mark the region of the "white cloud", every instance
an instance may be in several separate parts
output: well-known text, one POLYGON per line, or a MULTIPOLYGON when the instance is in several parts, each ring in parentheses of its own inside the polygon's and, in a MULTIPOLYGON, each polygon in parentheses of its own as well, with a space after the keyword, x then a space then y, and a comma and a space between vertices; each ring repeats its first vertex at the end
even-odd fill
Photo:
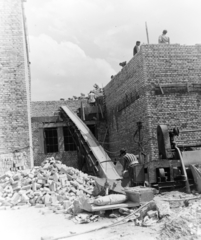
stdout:
POLYGON ((84 51, 77 45, 71 42, 64 42, 58 43, 50 37, 44 34, 37 37, 30 37, 31 52, 30 52, 32 76, 32 100, 56 100, 62 98, 72 97, 72 95, 80 95, 80 93, 87 93, 93 88, 94 82, 101 86, 107 84, 110 80, 110 76, 115 74, 115 70, 103 59, 97 58, 94 59, 86 55, 84 51))
MULTIPOLYGON (((25 4, 28 23, 28 31, 32 37, 30 38, 31 48, 32 76, 33 81, 39 79, 44 89, 48 82, 53 93, 49 94, 47 89, 43 90, 48 97, 59 99, 65 95, 77 95, 80 88, 86 89, 91 87, 94 82, 103 82, 104 85, 116 71, 120 70, 119 62, 131 60, 132 55, 132 50, 137 40, 139 40, 143 43, 147 43, 145 28, 145 22, 148 23, 150 43, 157 43, 158 37, 164 29, 168 29, 168 35, 172 43, 189 44, 201 43, 201 31, 198 30, 201 19, 200 11, 201 5, 201 0, 162 0, 141 0, 139 1, 129 0, 41 0, 30 0, 25 4), (54 87, 55 79, 65 85, 72 86, 72 88, 62 89, 61 92, 54 87), (74 81, 72 85, 70 81, 74 81)), ((45 94, 39 96, 38 91, 34 91, 32 95, 34 99, 41 98, 45 99, 45 94)))

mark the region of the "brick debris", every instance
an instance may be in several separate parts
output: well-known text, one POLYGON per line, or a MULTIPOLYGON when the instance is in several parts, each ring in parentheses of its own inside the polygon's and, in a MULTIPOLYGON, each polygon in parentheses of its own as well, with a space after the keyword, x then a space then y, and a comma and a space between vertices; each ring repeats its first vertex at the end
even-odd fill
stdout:
POLYGON ((92 197, 92 193, 94 188, 95 183, 92 177, 72 167, 68 167, 52 157, 44 160, 40 167, 35 167, 32 169, 13 171, 7 171, 4 175, 0 177, 0 202, 1 208, 11 207, 28 204, 32 206, 41 207, 50 206, 52 210, 58 213, 72 212, 74 200, 80 195, 84 195, 88 198, 92 197))

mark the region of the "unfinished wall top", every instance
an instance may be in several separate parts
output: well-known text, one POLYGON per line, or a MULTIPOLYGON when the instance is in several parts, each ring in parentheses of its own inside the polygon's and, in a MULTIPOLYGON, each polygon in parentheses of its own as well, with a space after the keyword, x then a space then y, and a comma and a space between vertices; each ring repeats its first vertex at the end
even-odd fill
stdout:
POLYGON ((54 116, 54 112, 58 110, 60 106, 66 105, 71 108, 74 112, 79 108, 80 108, 81 104, 81 100, 66 100, 62 101, 35 101, 31 102, 31 111, 32 109, 31 117, 39 117, 54 116))
MULTIPOLYGON (((136 124, 139 120, 143 122, 142 134, 144 135, 143 147, 147 153, 151 154, 151 159, 157 159, 158 157, 156 134, 156 128, 158 124, 166 124, 170 128, 177 126, 181 129, 199 129, 201 122, 201 45, 187 46, 175 44, 166 45, 164 44, 152 44, 148 45, 142 45, 140 52, 131 59, 128 63, 107 85, 104 89, 108 120, 110 147, 110 151, 114 153, 121 147, 125 147, 135 154, 139 151, 138 143, 132 139, 136 129, 136 124)), ((190 134, 183 136, 177 140, 187 143, 192 141, 196 141, 201 138, 201 132, 190 134)))

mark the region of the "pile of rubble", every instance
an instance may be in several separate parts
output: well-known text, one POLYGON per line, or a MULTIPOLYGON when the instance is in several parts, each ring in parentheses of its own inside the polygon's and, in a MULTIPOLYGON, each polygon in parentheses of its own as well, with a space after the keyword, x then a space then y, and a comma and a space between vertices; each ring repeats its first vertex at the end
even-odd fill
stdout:
POLYGON ((164 225, 163 226, 160 233, 161 239, 167 240, 170 239, 176 240, 177 239, 200 239, 201 233, 201 203, 200 199, 196 199, 196 200, 190 202, 188 205, 184 204, 183 205, 178 207, 178 209, 172 209, 173 213, 167 218, 163 220, 164 225))
POLYGON ((12 207, 27 204, 38 207, 48 206, 57 213, 61 212, 72 213, 73 209, 73 204, 77 197, 81 195, 85 195, 86 197, 91 198, 95 183, 92 177, 76 169, 67 166, 61 163, 61 161, 57 161, 53 158, 47 158, 41 165, 40 167, 36 167, 30 170, 19 170, 16 172, 7 171, 4 175, 0 177, 0 208, 12 207))

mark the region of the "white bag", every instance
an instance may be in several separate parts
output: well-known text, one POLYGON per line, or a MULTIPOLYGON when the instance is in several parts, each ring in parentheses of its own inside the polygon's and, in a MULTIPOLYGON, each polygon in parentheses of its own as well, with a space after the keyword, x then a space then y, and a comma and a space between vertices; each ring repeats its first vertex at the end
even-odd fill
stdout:
POLYGON ((120 194, 111 194, 111 195, 100 197, 94 200, 94 204, 97 205, 102 206, 106 205, 110 205, 122 203, 126 201, 127 199, 126 195, 120 194))

